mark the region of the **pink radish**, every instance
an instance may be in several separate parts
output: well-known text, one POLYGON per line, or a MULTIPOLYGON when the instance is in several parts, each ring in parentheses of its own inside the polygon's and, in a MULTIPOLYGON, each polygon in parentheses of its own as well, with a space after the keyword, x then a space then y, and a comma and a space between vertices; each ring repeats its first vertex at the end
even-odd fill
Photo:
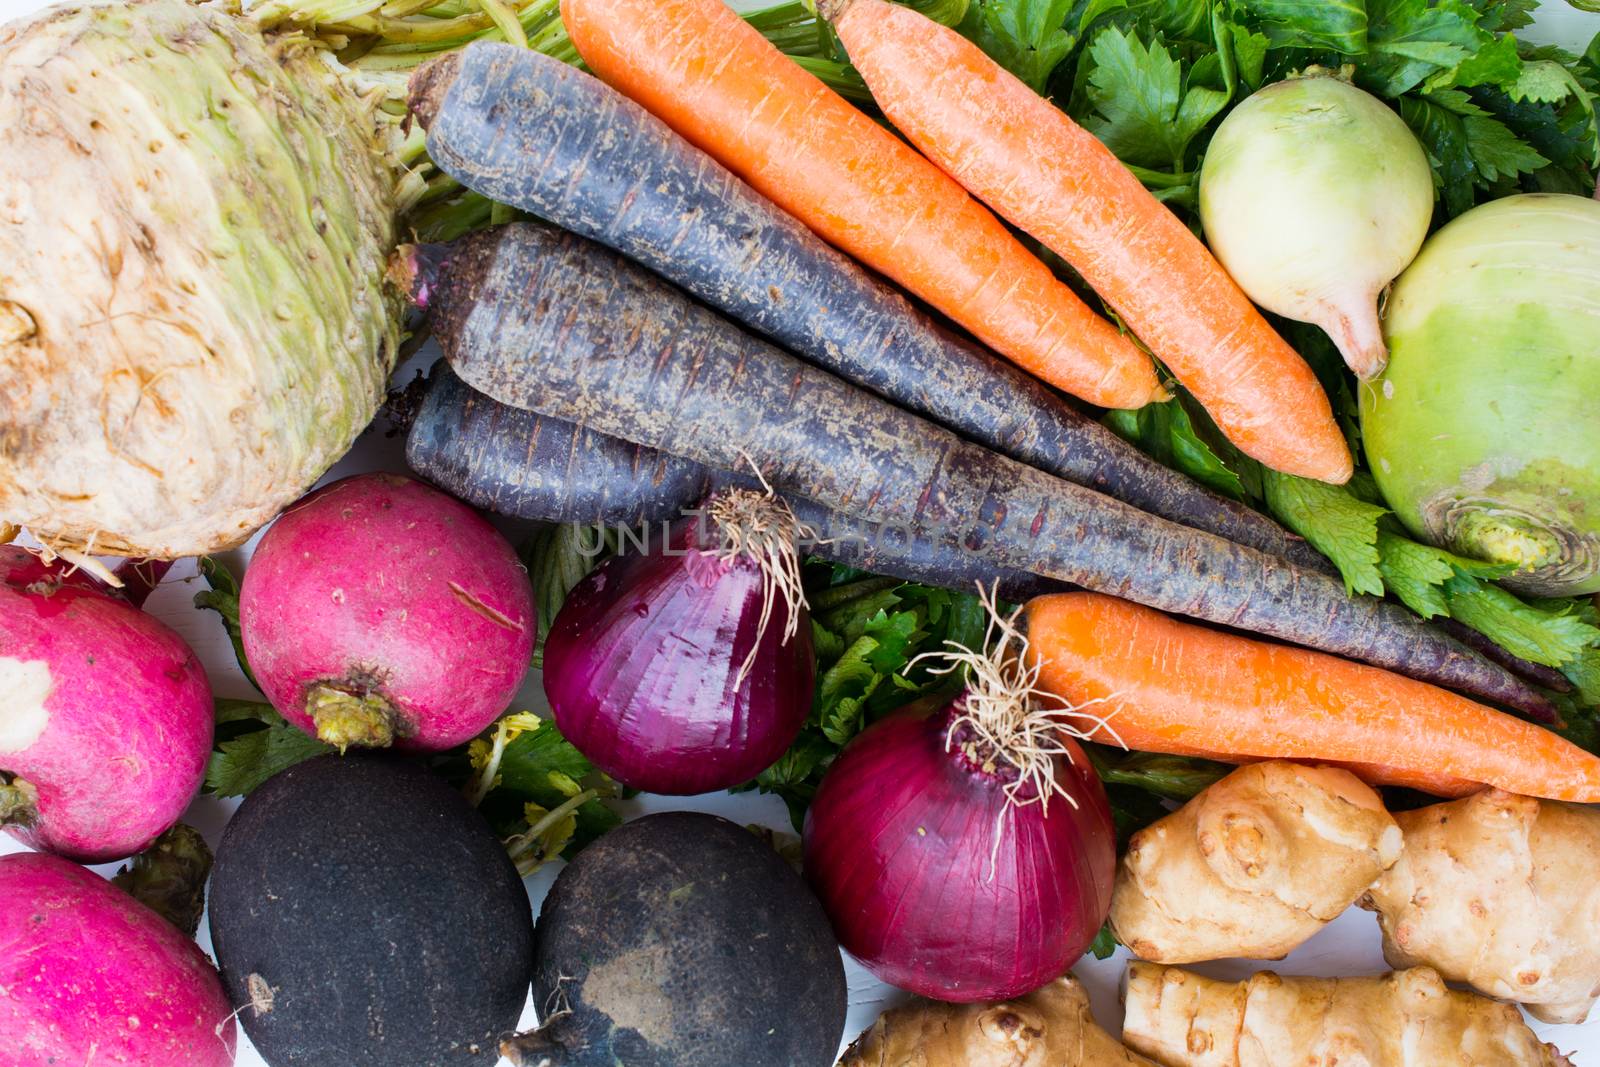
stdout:
POLYGON ((197 945, 154 912, 102 878, 66 860, 35 852, 0 856, 0 1011, 0 1062, 9 1067, 104 1064, 125 1067, 225 1067, 235 1061, 235 1024, 218 973, 197 945))
POLYGON ((0 824, 26 844, 84 862, 103 862, 136 854, 177 821, 200 787, 212 744, 214 714, 210 687, 202 666, 179 635, 84 575, 49 566, 18 546, 0 546, 0 824))
POLYGON ((386 746, 427 751, 447 749, 477 736, 505 711, 529 668, 537 623, 528 577, 510 544, 471 508, 420 482, 387 473, 347 477, 312 494, 279 518, 261 540, 241 586, 240 615, 245 654, 268 699, 290 722, 332 744, 386 746))

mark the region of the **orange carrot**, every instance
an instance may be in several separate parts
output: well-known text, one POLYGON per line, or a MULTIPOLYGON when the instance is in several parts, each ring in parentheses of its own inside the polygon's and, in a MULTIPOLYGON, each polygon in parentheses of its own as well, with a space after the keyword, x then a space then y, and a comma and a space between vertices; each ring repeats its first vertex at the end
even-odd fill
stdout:
POLYGON ((1353 462, 1324 392, 1308 365, 1272 328, 1190 230, 1147 191, 1104 145, 957 33, 906 7, 879 0, 833 0, 822 5, 883 112, 926 156, 1003 216, 1066 259, 1201 402, 1233 444, 1275 470, 1336 483, 1349 480, 1353 462))
POLYGON ((918 295, 1002 355, 1041 379, 1100 406, 1136 408, 1166 396, 1148 356, 1104 318, 1095 314, 1018 242, 997 218, 934 166, 782 54, 720 0, 561 0, 562 17, 579 54, 600 77, 636 100, 828 241, 918 295))
POLYGON ((1035 598, 1026 608, 1027 631, 1043 689, 1074 705, 1100 701, 1085 710, 1108 720, 1093 739, 1141 750, 1206 756, 1239 762, 1268 758, 1372 765, 1383 780, 1458 793, 1464 783, 1487 783, 1515 793, 1571 801, 1600 802, 1600 759, 1550 731, 1439 688, 1378 669, 1299 648, 1262 642, 1178 621, 1149 608, 1095 593, 1066 593, 1035 598))

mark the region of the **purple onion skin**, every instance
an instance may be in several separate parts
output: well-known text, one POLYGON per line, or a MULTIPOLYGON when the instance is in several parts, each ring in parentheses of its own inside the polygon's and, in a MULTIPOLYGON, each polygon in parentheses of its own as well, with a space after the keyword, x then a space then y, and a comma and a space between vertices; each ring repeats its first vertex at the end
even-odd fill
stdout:
POLYGON ((668 553, 658 541, 647 555, 634 551, 606 560, 571 591, 552 626, 544 651, 544 685, 560 732, 602 771, 628 786, 655 794, 689 795, 725 789, 747 781, 776 761, 795 740, 811 708, 815 669, 809 617, 802 608, 795 636, 783 642, 788 613, 781 600, 775 605, 755 659, 742 684, 735 689, 737 675, 756 640, 763 594, 761 576, 752 562, 742 558, 729 565, 698 547, 703 538, 714 545, 715 532, 688 518, 673 525, 667 537, 668 553))
POLYGON ((1000 1001, 1023 995, 1064 974, 1088 948, 1108 915, 1116 858, 1112 816, 1104 790, 1081 751, 1058 761, 1058 779, 1077 802, 1076 809, 1061 795, 1051 796, 1047 815, 1037 802, 1017 807, 1001 824, 998 851, 993 845, 1006 782, 972 763, 957 749, 945 751, 945 736, 955 713, 954 704, 926 718, 897 713, 868 729, 845 749, 824 778, 805 820, 804 872, 828 913, 841 944, 880 980, 929 998, 955 1002, 1000 1001))

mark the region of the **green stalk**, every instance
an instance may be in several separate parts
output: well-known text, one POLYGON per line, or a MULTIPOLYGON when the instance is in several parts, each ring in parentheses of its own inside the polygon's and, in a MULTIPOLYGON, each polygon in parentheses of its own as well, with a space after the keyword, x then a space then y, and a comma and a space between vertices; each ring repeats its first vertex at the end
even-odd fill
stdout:
POLYGON ((581 791, 547 813, 530 827, 528 831, 513 838, 504 845, 522 877, 527 877, 551 857, 533 849, 543 834, 569 816, 573 816, 582 805, 600 796, 599 791, 592 788, 581 791))
POLYGON ((510 9, 500 0, 477 0, 484 14, 488 16, 508 43, 524 49, 528 47, 528 42, 524 27, 517 13, 510 9))

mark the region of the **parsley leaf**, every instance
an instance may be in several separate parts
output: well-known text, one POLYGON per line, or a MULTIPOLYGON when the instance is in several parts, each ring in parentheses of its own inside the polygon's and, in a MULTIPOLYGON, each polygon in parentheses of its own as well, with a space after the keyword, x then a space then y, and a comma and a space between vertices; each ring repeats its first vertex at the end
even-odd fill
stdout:
POLYGON ((1357 68, 1358 82, 1384 96, 1395 97, 1417 86, 1425 78, 1437 72, 1452 69, 1475 56, 1485 45, 1493 44, 1493 36, 1477 27, 1478 13, 1462 0, 1368 0, 1367 11, 1370 20, 1367 57, 1357 68))
MULTIPOLYGON (((505 745, 497 773, 498 782, 480 806, 493 825, 503 833, 521 832, 527 828, 527 806, 531 803, 550 812, 572 798, 579 782, 596 774, 592 763, 564 738, 552 721, 541 718, 536 727, 519 733, 505 745)), ((562 844, 562 851, 569 856, 621 822, 620 817, 598 798, 587 800, 576 809, 572 836, 562 844)))
POLYGON ((1121 159, 1131 163, 1182 171, 1190 142, 1228 104, 1228 92, 1186 83, 1181 67, 1158 37, 1147 46, 1137 36, 1109 26, 1096 35, 1089 50, 1094 64, 1087 77, 1086 96, 1092 110, 1084 119, 1085 126, 1121 159))
POLYGON ((1117 946, 1117 942, 1108 922, 1100 928, 1088 951, 1098 960, 1105 960, 1114 954, 1117 946))
POLYGON ((1290 529, 1299 534, 1336 564, 1342 575, 1348 592, 1384 596, 1385 588, 1379 568, 1378 523, 1388 509, 1361 500, 1347 488, 1274 472, 1268 471, 1264 474, 1265 495, 1269 510, 1290 529))
POLYGON ((1507 590, 1459 572, 1444 585, 1452 617, 1484 634, 1512 653, 1532 662, 1554 667, 1560 667, 1585 655, 1586 650, 1600 641, 1600 630, 1570 612, 1549 610, 1526 603, 1507 590))
MULTIPOLYGON (((272 776, 298 763, 336 750, 285 721, 266 705, 256 705, 262 720, 269 723, 265 728, 253 730, 221 743, 210 757, 205 776, 206 791, 222 797, 246 796, 272 776)), ((234 714, 241 710, 236 706, 228 710, 234 714)))
POLYGON ((1380 526, 1377 544, 1380 556, 1379 569, 1387 589, 1423 618, 1450 615, 1449 604, 1443 585, 1458 574, 1479 578, 1497 578, 1511 572, 1512 567, 1463 558, 1447 551, 1412 541, 1380 526))
POLYGON ((1571 72, 1560 63, 1550 60, 1538 60, 1524 64, 1517 79, 1507 90, 1513 100, 1543 103, 1556 103, 1575 93, 1582 93, 1584 89, 1571 72))
POLYGON ((1463 87, 1491 84, 1511 91, 1526 74, 1527 65, 1523 63, 1515 38, 1508 35, 1494 39, 1475 54, 1459 63, 1447 79, 1453 85, 1463 87))
POLYGON ((975 38, 980 47, 999 63, 1038 92, 1042 92, 1051 73, 1077 46, 1085 30, 1103 15, 1126 6, 1126 0, 978 0, 973 9, 976 13, 975 38))

